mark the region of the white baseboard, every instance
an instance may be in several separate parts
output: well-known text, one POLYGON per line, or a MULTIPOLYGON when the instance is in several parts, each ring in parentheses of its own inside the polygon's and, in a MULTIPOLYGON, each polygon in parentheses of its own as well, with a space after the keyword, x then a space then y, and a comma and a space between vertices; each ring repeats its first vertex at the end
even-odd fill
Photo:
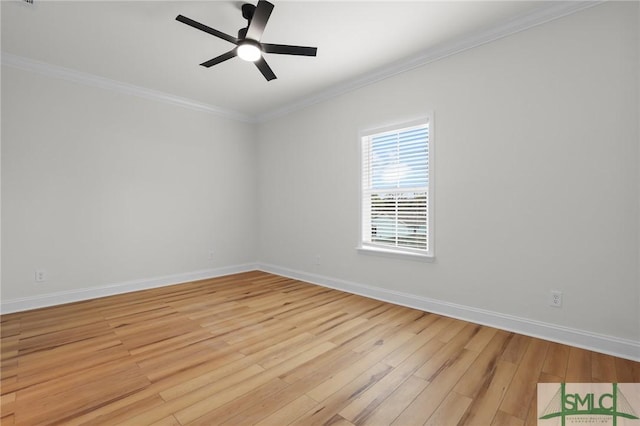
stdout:
POLYGON ((517 333, 586 349, 640 362, 640 342, 600 334, 524 318, 438 300, 401 292, 374 287, 364 284, 356 283, 263 263, 258 263, 257 268, 262 271, 287 277, 375 299, 488 326, 517 333))
POLYGON ((0 303, 0 313, 4 314, 81 301, 153 288, 199 280, 213 278, 238 273, 251 271, 257 269, 257 264, 242 264, 225 267, 201 270, 146 279, 135 280, 97 287, 58 292, 35 296, 5 300, 0 303))
POLYGON ((212 278, 255 270, 259 270, 375 299, 484 325, 616 356, 640 362, 640 342, 605 335, 481 309, 367 285, 262 263, 250 263, 219 268, 202 270, 147 279, 135 280, 98 287, 59 292, 36 296, 6 300, 0 302, 0 313, 5 314, 103 297, 204 279, 212 278))

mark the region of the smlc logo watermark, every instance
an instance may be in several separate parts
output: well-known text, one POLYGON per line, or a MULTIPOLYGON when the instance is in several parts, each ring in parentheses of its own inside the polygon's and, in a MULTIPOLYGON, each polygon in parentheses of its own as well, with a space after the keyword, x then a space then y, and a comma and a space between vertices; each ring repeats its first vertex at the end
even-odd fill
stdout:
POLYGON ((640 426, 640 383, 539 383, 537 398, 538 426, 594 425, 603 426, 607 425, 618 426, 640 426))

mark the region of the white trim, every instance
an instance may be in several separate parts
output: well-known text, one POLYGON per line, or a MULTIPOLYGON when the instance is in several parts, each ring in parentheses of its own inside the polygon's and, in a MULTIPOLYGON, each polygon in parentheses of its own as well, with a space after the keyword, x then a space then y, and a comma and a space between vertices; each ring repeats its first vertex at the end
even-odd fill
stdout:
POLYGON ((149 289, 193 281, 219 277, 227 275, 257 270, 256 264, 249 263, 218 268, 201 270, 158 277, 128 281, 96 287, 64 291, 29 297, 5 300, 0 303, 0 313, 5 314, 87 300, 108 296, 149 289))
POLYGON ((1 64, 11 67, 77 83, 139 97, 213 114, 218 116, 243 122, 252 123, 256 121, 252 116, 245 114, 163 92, 150 89, 67 68, 23 57, 5 52, 1 52, 1 64))
MULTIPOLYGON (((359 172, 359 216, 360 220, 358 245, 356 249, 358 253, 434 262, 435 256, 435 162, 435 148, 434 111, 430 111, 417 118, 380 126, 363 128, 358 131, 358 147, 360 163, 359 172), (372 193, 372 189, 365 189, 364 180, 365 173, 369 175, 369 169, 365 170, 364 147, 366 138, 367 152, 370 148, 371 136, 389 133, 398 133, 426 126, 428 133, 427 144, 428 160, 427 179, 428 183, 427 190, 427 213, 428 251, 420 251, 404 247, 393 247, 374 244, 364 240, 369 240, 370 228, 369 213, 365 215, 364 208, 370 209, 370 205, 365 206, 364 197, 365 192, 372 193)), ((424 187, 418 188, 404 188, 403 191, 415 191, 420 192, 424 191, 424 187)))
POLYGON ((455 40, 450 41, 426 50, 412 58, 389 66, 385 66, 356 78, 321 91, 301 100, 263 114, 258 114, 256 118, 258 122, 264 122, 287 115, 297 110, 302 109, 394 76, 453 55, 516 33, 589 8, 605 2, 602 0, 587 0, 585 1, 574 1, 552 2, 548 5, 507 21, 492 28, 455 40))
POLYGON ((348 281, 281 267, 269 264, 259 263, 257 268, 262 271, 279 275, 375 299, 467 321, 534 337, 608 354, 640 362, 640 341, 629 340, 539 321, 448 302, 348 281))
POLYGON ((629 340, 543 322, 429 298, 305 272, 263 263, 249 263, 225 267, 130 281, 98 287, 59 292, 30 297, 7 300, 0 303, 0 313, 5 314, 58 305, 176 284, 258 270, 287 277, 330 288, 428 312, 434 313, 496 328, 612 355, 640 362, 640 341, 629 340))
POLYGON ((534 11, 507 21, 494 27, 457 40, 453 40, 427 50, 412 58, 367 73, 356 78, 334 86, 274 110, 254 116, 166 93, 46 63, 4 52, 0 54, 2 64, 16 68, 91 86, 98 87, 209 113, 234 120, 251 123, 268 121, 374 83, 467 50, 580 11, 605 2, 601 0, 578 0, 574 1, 553 2, 534 11))
POLYGON ((429 256, 431 255, 413 253, 408 251, 400 250, 395 250, 391 248, 361 245, 356 248, 357 252, 361 254, 402 259, 433 263, 435 262, 435 256, 429 256))

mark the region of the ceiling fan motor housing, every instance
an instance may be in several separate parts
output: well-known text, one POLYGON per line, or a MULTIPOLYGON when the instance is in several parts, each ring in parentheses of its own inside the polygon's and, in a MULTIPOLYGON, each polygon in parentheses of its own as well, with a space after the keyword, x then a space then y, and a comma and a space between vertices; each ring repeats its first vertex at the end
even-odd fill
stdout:
POLYGON ((263 53, 305 56, 317 56, 317 47, 262 43, 261 38, 274 6, 267 0, 258 0, 258 5, 247 3, 241 6, 243 16, 248 22, 247 27, 239 30, 237 38, 181 15, 175 17, 178 21, 236 45, 232 50, 202 63, 200 65, 208 68, 221 63, 237 56, 247 61, 253 62, 268 82, 276 78, 276 76, 263 57, 263 53))
POLYGON ((244 3, 241 8, 242 12, 242 16, 247 20, 250 21, 252 18, 254 14, 256 6, 252 4, 248 3, 244 3))

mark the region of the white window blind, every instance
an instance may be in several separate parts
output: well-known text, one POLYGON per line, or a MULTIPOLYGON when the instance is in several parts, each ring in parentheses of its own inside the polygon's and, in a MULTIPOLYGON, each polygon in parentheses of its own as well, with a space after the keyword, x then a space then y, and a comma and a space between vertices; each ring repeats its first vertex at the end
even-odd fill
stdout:
POLYGON ((375 133, 363 134, 362 139, 362 248, 376 248, 415 254, 432 255, 430 212, 430 126, 428 121, 409 126, 375 133))

